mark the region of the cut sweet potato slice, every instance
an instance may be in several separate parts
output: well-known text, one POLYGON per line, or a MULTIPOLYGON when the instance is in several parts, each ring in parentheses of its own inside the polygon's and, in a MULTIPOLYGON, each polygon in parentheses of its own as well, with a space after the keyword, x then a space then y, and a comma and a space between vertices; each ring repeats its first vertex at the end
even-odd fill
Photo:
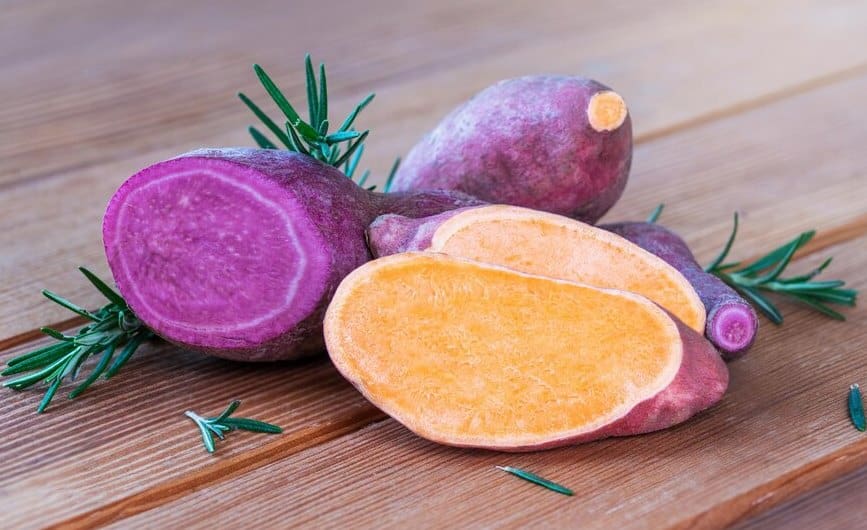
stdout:
POLYGON ((615 234, 563 216, 513 206, 494 205, 469 208, 421 219, 410 219, 389 214, 378 218, 368 230, 374 254, 381 255, 410 250, 429 250, 508 267, 520 271, 638 293, 661 305, 694 330, 704 332, 706 311, 699 296, 689 282, 680 272, 660 258, 615 234))
POLYGON ((339 286, 325 317, 325 335, 328 351, 335 365, 369 400, 422 437, 445 444, 516 451, 540 449, 611 436, 635 434, 664 428, 682 421, 717 402, 727 387, 728 371, 712 346, 704 338, 640 295, 532 275, 442 254, 411 252, 370 261, 349 275, 339 286))

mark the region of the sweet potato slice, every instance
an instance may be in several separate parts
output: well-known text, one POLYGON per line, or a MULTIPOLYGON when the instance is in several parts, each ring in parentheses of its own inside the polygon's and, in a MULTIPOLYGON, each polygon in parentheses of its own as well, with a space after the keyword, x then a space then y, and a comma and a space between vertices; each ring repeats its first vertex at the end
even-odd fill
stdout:
POLYGON ((372 250, 376 256, 409 250, 429 250, 508 267, 519 271, 575 281, 601 287, 618 289, 638 293, 659 304, 696 331, 704 331, 706 310, 699 296, 686 278, 675 268, 651 253, 615 234, 563 216, 512 206, 495 205, 467 208, 422 219, 412 219, 391 215, 379 217, 368 230, 372 250))
POLYGON ((728 379, 727 368, 709 342, 640 295, 532 275, 442 254, 412 252, 385 257, 368 263, 351 273, 339 286, 325 317, 325 339, 333 363, 369 400, 420 436, 444 444, 512 451, 533 450, 607 437, 642 433, 671 426, 716 403, 724 393, 728 379))

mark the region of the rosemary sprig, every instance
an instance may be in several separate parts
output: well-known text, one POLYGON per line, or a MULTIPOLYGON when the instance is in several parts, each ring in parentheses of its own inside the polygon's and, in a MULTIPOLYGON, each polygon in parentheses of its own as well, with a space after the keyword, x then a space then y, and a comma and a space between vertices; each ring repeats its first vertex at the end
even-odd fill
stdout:
POLYGON ((186 411, 185 415, 194 421, 201 433, 203 444, 209 453, 215 452, 215 445, 214 434, 220 439, 224 439, 225 433, 235 430, 243 430, 262 433, 273 434, 282 433, 282 428, 278 426, 264 422, 247 418, 233 418, 229 416, 242 404, 239 400, 233 400, 221 414, 215 417, 205 418, 192 411, 186 411))
POLYGON ((86 268, 80 266, 81 271, 94 287, 108 299, 108 303, 96 311, 91 312, 50 291, 41 291, 46 298, 91 321, 74 335, 66 335, 49 327, 41 328, 42 332, 59 341, 9 360, 6 368, 0 375, 6 376, 30 372, 25 375, 4 383, 5 387, 21 391, 41 381, 49 385, 36 413, 43 413, 65 379, 74 381, 89 357, 101 354, 100 358, 87 378, 69 393, 69 398, 73 399, 90 387, 101 375, 108 379, 115 375, 143 342, 154 336, 135 316, 120 295, 86 268), (115 357, 119 347, 121 352, 115 357))
POLYGON ((664 203, 660 203, 651 213, 646 220, 647 223, 652 224, 656 223, 663 211, 664 207, 664 203))
POLYGON ((814 281, 813 279, 827 268, 833 259, 829 258, 819 266, 808 273, 786 278, 782 276, 795 254, 815 236, 815 230, 804 232, 785 244, 773 250, 749 265, 741 266, 740 262, 725 263, 737 235, 739 220, 735 212, 733 229, 722 251, 705 269, 735 289, 753 304, 775 324, 782 324, 783 316, 774 304, 763 293, 773 293, 803 304, 825 315, 838 320, 845 320, 845 316, 828 306, 833 305, 854 306, 858 292, 853 289, 844 289, 845 282, 841 280, 814 281))
MULTIPOLYGON (((325 65, 320 62, 318 80, 309 53, 305 58, 306 86, 307 102, 309 119, 305 121, 291 104, 270 76, 257 64, 253 65, 254 71, 268 94, 284 115, 282 126, 266 115, 262 109, 243 93, 237 94, 241 100, 278 140, 273 141, 257 128, 252 126, 247 129, 260 148, 277 149, 278 142, 286 149, 308 155, 330 165, 340 168, 346 175, 362 187, 370 174, 367 170, 356 179, 356 173, 369 130, 359 131, 354 128, 355 121, 359 114, 376 96, 372 93, 363 98, 343 121, 336 131, 329 133, 327 79, 325 65)), ((397 168, 398 158, 386 183, 386 191, 397 168)))
POLYGON ((863 406, 862 396, 859 385, 857 383, 850 386, 848 398, 848 406, 850 418, 856 429, 863 432, 867 429, 867 420, 865 420, 865 416, 863 406))
POLYGON ((535 484, 539 485, 553 491, 569 496, 573 496, 574 492, 570 489, 539 476, 533 473, 509 466, 495 466, 496 468, 535 484))

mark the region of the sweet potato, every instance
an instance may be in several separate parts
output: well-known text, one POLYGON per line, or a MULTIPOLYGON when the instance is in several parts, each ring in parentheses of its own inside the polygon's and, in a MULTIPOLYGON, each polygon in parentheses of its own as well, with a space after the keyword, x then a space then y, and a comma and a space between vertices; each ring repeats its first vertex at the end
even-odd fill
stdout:
POLYGON ((678 270, 688 279, 699 295, 707 311, 705 334, 726 360, 732 360, 745 354, 752 344, 756 336, 758 327, 758 319, 754 308, 736 292, 714 275, 708 273, 698 264, 688 246, 680 237, 659 224, 643 222, 627 222, 599 226, 627 239, 662 259, 678 270))
POLYGON ((403 253, 371 261, 348 275, 338 288, 325 317, 325 340, 333 363, 371 402, 422 437, 444 444, 512 451, 544 449, 612 436, 622 436, 658 430, 682 422, 720 400, 728 384, 727 368, 708 341, 653 303, 638 295, 522 273, 500 267, 434 253, 403 253))
POLYGON ((289 359, 323 350, 322 323, 325 308, 341 278, 371 258, 365 242, 365 228, 378 215, 390 211, 412 216, 429 215, 480 201, 456 192, 379 194, 360 188, 337 169, 300 154, 284 151, 257 149, 212 149, 195 151, 147 168, 129 178, 109 201, 103 223, 105 251, 118 289, 141 321, 161 337, 184 347, 231 359, 253 361, 289 359))
POLYGON ((695 291, 684 276, 666 262, 627 240, 612 233, 563 216, 513 206, 496 205, 465 208, 419 219, 412 219, 397 215, 385 215, 377 218, 367 231, 372 253, 380 256, 411 250, 428 250, 507 267, 518 271, 585 283, 593 286, 625 290, 641 294, 665 308, 694 330, 701 332, 705 329, 705 308, 695 291))
POLYGON ((483 91, 445 117, 439 125, 412 149, 397 172, 392 185, 393 190, 415 190, 446 189, 463 191, 491 203, 518 205, 565 215, 592 223, 598 220, 619 198, 626 184, 632 158, 632 139, 631 120, 623 99, 615 92, 595 81, 578 77, 552 76, 530 76, 500 82, 483 91))

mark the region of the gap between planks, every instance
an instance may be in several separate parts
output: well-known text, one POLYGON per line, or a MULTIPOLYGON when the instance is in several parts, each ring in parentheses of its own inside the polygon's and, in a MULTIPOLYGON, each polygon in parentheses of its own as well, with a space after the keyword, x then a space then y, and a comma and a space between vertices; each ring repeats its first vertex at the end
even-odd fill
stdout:
MULTIPOLYGON (((321 427, 312 427, 239 455, 180 478, 164 482, 49 526, 58 529, 90 528, 109 524, 159 507, 208 486, 223 482, 319 445, 353 433, 372 424, 389 420, 388 416, 369 403, 363 408, 339 418, 321 427)), ((792 471, 686 520, 680 522, 674 528, 713 528, 729 525, 760 513, 788 499, 806 487, 812 488, 820 486, 867 463, 867 441, 848 446, 817 461, 805 468, 792 471)), ((819 234, 796 256, 796 260, 808 257, 832 246, 850 241, 867 234, 867 213, 849 222, 819 234)))

